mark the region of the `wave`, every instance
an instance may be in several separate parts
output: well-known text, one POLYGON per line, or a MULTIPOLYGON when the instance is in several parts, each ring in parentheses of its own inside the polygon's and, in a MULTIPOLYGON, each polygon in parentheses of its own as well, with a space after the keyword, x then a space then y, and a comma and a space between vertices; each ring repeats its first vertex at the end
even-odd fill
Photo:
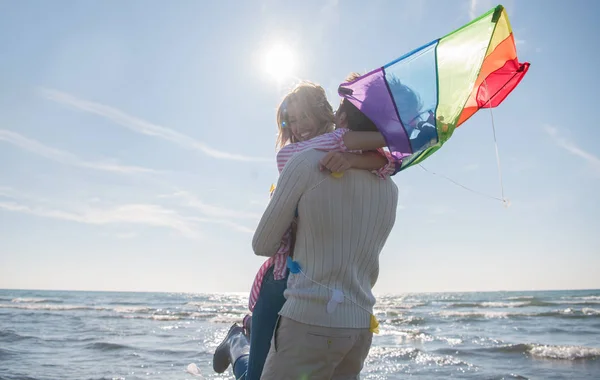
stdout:
POLYGON ((82 305, 59 305, 55 304, 25 303, 14 303, 9 304, 0 304, 0 309, 4 308, 13 309, 39 310, 54 311, 77 310, 106 310, 109 308, 103 307, 90 306, 82 305))
POLYGON ((600 295, 594 295, 592 296, 575 296, 565 297, 561 297, 561 299, 568 300, 595 300, 600 301, 600 295))
POLYGON ((513 344, 504 346, 486 349, 488 352, 511 353, 520 353, 528 355, 535 358, 539 358, 565 360, 575 361, 576 360, 595 360, 600 358, 600 349, 591 347, 580 346, 558 345, 523 344, 522 344, 513 344))
POLYGON ((443 311, 432 313, 447 318, 470 319, 496 319, 519 318, 545 317, 568 318, 589 318, 600 317, 600 310, 586 308, 579 310, 569 308, 562 310, 556 310, 545 312, 518 312, 496 311, 443 311))
POLYGON ((530 300, 536 298, 533 296, 512 296, 505 299, 511 300, 515 300, 519 301, 530 300))
POLYGON ((452 303, 443 307, 446 308, 512 308, 535 307, 541 307, 556 306, 559 304, 552 302, 544 301, 537 299, 532 298, 527 300, 504 302, 478 302, 456 303, 452 303))
POLYGON ((390 324, 397 325, 421 325, 426 323, 426 322, 425 318, 413 316, 407 316, 405 317, 391 318, 385 319, 385 322, 390 324))
MULTIPOLYGON (((24 297, 20 298, 16 298, 10 299, 11 302, 16 303, 63 303, 63 301, 58 299, 47 298, 33 297, 24 297)), ((7 299, 2 299, 5 300, 7 299)))
POLYGON ((118 306, 111 309, 114 311, 118 313, 146 313, 155 311, 155 309, 145 306, 118 306))
POLYGON ((418 348, 409 348, 391 347, 373 346, 370 351, 366 361, 367 366, 376 363, 380 363, 383 361, 392 361, 403 360, 412 361, 420 365, 429 366, 440 366, 438 367, 451 366, 466 367, 472 369, 477 368, 474 365, 451 355, 439 355, 424 351, 418 348))
POLYGON ((11 303, 9 304, 0 304, 0 309, 4 308, 9 309, 17 309, 37 311, 51 311, 55 312, 68 311, 99 311, 116 313, 116 315, 99 315, 98 318, 116 318, 139 319, 174 320, 189 318, 194 319, 205 319, 214 317, 222 313, 214 312, 174 311, 162 309, 158 309, 145 306, 120 306, 114 307, 78 305, 58 305, 35 303, 11 303))
POLYGON ((96 342, 94 343, 88 344, 83 347, 87 349, 88 349, 104 351, 111 351, 127 349, 132 349, 132 347, 125 345, 115 343, 103 342, 96 342))
POLYGON ((462 355, 467 356, 507 354, 521 354, 534 359, 549 359, 571 361, 585 361, 589 360, 593 361, 600 358, 600 348, 580 346, 562 345, 556 345, 528 344, 522 343, 520 344, 510 344, 499 346, 472 349, 442 348, 434 351, 439 354, 462 355))
POLYGON ((10 374, 6 374, 8 375, 3 375, 0 379, 5 380, 39 380, 38 378, 27 376, 29 375, 15 374, 16 375, 10 374))
POLYGON ((22 335, 13 330, 0 330, 0 341, 4 342, 8 342, 12 343, 20 341, 34 339, 38 339, 37 337, 22 335))

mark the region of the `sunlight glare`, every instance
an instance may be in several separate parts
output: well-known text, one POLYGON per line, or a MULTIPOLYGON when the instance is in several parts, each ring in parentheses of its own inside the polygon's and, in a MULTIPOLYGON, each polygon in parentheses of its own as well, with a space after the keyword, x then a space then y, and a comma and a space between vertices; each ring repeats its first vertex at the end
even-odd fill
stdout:
POLYGON ((282 44, 274 45, 267 51, 264 60, 264 65, 266 72, 279 82, 293 75, 294 68, 294 56, 291 50, 286 46, 282 44))

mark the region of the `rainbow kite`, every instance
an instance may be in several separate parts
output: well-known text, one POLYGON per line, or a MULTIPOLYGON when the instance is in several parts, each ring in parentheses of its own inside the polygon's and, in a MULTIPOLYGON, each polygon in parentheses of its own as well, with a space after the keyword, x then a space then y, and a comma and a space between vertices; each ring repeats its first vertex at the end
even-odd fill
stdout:
POLYGON ((374 122, 384 136, 389 150, 401 163, 399 171, 421 162, 441 147, 451 136, 454 130, 480 109, 497 107, 520 82, 528 70, 530 64, 518 61, 513 33, 504 7, 500 5, 462 27, 348 83, 341 84, 338 93, 351 102, 374 122))

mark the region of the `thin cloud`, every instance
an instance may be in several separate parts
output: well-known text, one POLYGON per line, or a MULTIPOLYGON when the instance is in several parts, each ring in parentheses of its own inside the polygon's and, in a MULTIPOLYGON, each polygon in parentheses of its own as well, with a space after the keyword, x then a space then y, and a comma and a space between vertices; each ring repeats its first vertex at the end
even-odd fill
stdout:
POLYGON ((135 232, 126 232, 124 233, 120 233, 116 234, 116 237, 120 239, 132 239, 138 237, 138 234, 135 232))
POLYGON ((0 208, 9 211, 23 213, 41 217, 88 224, 94 225, 125 224, 133 224, 157 227, 163 227, 171 229, 178 232, 187 237, 199 237, 199 231, 192 221, 180 215, 174 211, 164 208, 161 206, 149 204, 132 204, 122 205, 110 208, 91 208, 74 211, 59 210, 24 204, 18 201, 1 201, 0 208))
POLYGON ((470 1, 469 12, 469 16, 471 20, 472 20, 480 16, 481 11, 479 10, 484 8, 487 10, 492 7, 491 6, 491 1, 489 0, 472 0, 470 1))
POLYGON ((215 158, 238 161, 247 161, 262 162, 273 161, 267 158, 254 157, 230 153, 226 151, 215 149, 191 137, 166 127, 154 124, 127 114, 121 110, 101 104, 81 99, 69 94, 55 90, 50 89, 40 88, 38 91, 40 95, 50 100, 87 112, 103 117, 110 120, 119 125, 141 134, 152 136, 178 144, 182 147, 200 151, 208 156, 215 158))
MULTIPOLYGON (((60 207, 54 206, 49 201, 19 192, 9 187, 0 186, 0 197, 5 198, 0 200, 0 208, 7 211, 23 213, 40 217, 94 225, 136 225, 167 228, 179 233, 184 237, 197 238, 201 236, 201 229, 199 224, 214 224, 226 226, 234 230, 246 233, 251 233, 255 231, 248 227, 223 218, 186 216, 164 206, 155 204, 130 204, 102 206, 99 201, 91 201, 88 205, 72 204, 60 207)), ((119 238, 131 238, 130 233, 119 238)))
POLYGON ((124 174, 143 173, 152 173, 157 172, 151 169, 133 166, 128 166, 104 162, 96 162, 86 161, 71 153, 50 147, 40 142, 26 137, 18 133, 8 130, 0 129, 0 141, 4 141, 14 145, 20 148, 63 164, 104 171, 115 172, 124 174))
POLYGON ((477 15, 476 13, 477 7, 477 0, 471 0, 470 3, 469 12, 469 16, 471 20, 475 19, 477 15))
POLYGON ((170 195, 162 195, 161 198, 173 198, 181 200, 183 206, 189 207, 198 210, 204 215, 213 217, 222 218, 249 219, 253 219, 257 220, 261 218, 261 214, 236 210, 208 204, 200 200, 192 194, 186 191, 179 191, 170 195))
POLYGON ((585 160, 589 164, 597 171, 600 173, 600 158, 591 153, 588 152, 580 147, 575 143, 561 136, 557 128, 550 126, 545 126, 544 129, 547 134, 551 137, 554 143, 571 154, 579 157, 585 160))
POLYGON ((254 230, 246 226, 227 220, 218 219, 210 218, 203 218, 193 217, 189 219, 201 223, 213 224, 222 225, 231 228, 240 232, 249 233, 254 233, 254 230))

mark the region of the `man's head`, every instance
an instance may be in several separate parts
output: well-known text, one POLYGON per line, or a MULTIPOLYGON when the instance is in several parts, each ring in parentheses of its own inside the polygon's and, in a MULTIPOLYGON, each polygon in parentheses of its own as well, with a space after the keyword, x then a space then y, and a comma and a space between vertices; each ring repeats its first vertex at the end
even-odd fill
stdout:
POLYGON ((394 76, 387 80, 390 92, 393 96, 397 110, 402 122, 405 127, 410 126, 420 114, 423 106, 419 95, 410 87, 402 83, 399 79, 394 76))
MULTIPOLYGON (((375 124, 363 113, 355 106, 345 98, 342 99, 335 115, 335 123, 338 128, 347 128, 354 131, 373 131, 377 132, 378 130, 375 124)), ((345 82, 350 82, 361 76, 357 73, 352 73, 345 78, 345 82)))
MULTIPOLYGON (((404 84, 397 78, 393 76, 387 80, 389 89, 392 93, 394 101, 402 122, 406 126, 410 124, 419 116, 422 107, 422 103, 417 93, 408 86, 404 84)), ((342 98, 340 105, 336 113, 336 125, 340 128, 346 128, 356 131, 378 131, 376 125, 363 113, 346 98, 342 98)), ((361 76, 357 73, 352 73, 346 77, 345 81, 350 82, 355 80, 361 76)), ((368 98, 370 87, 366 88, 366 95, 368 98)))

